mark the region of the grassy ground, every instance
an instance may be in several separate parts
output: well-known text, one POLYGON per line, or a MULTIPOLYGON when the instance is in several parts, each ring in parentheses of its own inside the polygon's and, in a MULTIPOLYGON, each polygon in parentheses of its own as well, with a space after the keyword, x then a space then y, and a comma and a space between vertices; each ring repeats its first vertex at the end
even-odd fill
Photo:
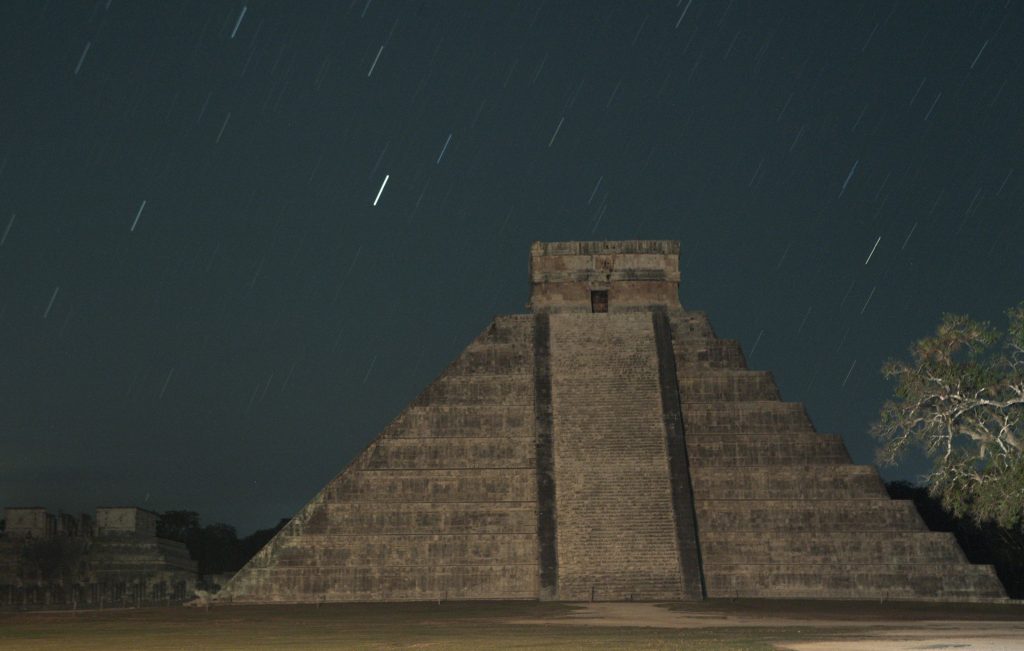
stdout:
POLYGON ((332 604, 321 606, 274 606, 216 607, 210 610, 173 608, 67 613, 0 613, 0 648, 7 649, 273 649, 299 648, 308 649, 676 649, 710 650, 729 649, 766 650, 776 641, 827 638, 831 631, 784 627, 702 628, 679 630, 659 628, 577 626, 549 621, 572 613, 574 606, 552 603, 467 603, 429 604, 332 604), (538 622, 518 624, 517 619, 538 622))

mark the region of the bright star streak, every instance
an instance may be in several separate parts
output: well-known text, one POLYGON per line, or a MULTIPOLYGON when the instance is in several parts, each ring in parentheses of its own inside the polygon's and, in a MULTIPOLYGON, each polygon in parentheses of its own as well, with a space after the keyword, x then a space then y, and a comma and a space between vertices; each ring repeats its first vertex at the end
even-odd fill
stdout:
POLYGON ((383 191, 389 179, 389 175, 385 175, 385 177, 376 197, 373 203, 373 206, 376 206, 383 191))

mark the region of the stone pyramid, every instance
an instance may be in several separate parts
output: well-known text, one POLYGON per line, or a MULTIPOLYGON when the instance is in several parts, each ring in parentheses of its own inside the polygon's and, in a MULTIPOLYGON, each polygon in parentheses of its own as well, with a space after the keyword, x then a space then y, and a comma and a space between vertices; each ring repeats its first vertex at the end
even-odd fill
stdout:
POLYGON ((530 251, 530 314, 497 317, 394 421, 230 581, 218 599, 235 603, 468 599, 669 600, 729 597, 969 600, 999 599, 1006 595, 991 567, 969 564, 951 534, 928 531, 911 502, 890 500, 874 468, 852 464, 840 436, 816 433, 801 404, 782 401, 770 372, 749 370, 738 342, 716 337, 705 314, 684 310, 679 303, 679 243, 672 241, 534 243, 530 251))

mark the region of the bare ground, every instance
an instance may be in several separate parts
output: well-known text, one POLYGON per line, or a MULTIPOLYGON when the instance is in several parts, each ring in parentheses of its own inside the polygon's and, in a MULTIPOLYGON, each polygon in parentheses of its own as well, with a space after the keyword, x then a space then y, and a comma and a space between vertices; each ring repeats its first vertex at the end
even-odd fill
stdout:
POLYGON ((646 627, 677 629, 737 628, 776 629, 795 629, 811 637, 818 628, 827 640, 784 641, 772 643, 776 648, 800 651, 845 651, 875 649, 882 651, 901 649, 960 649, 985 651, 1024 650, 1024 607, 1015 605, 903 603, 768 601, 745 600, 738 602, 705 602, 697 604, 605 603, 579 604, 580 609, 546 621, 583 626, 646 627))
POLYGON ((164 608, 66 613, 0 613, 0 649, 56 650, 89 649, 412 649, 727 649, 816 651, 958 649, 973 651, 1024 650, 1024 607, 1017 605, 738 600, 725 600, 694 603, 622 603, 455 602, 436 603, 291 605, 216 607, 212 609, 164 608))

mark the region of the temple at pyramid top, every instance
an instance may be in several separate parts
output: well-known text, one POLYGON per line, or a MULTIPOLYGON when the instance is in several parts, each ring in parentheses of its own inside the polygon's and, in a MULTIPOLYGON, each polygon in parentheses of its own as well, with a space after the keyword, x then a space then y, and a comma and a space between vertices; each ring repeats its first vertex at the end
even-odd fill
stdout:
POLYGON ((531 293, 528 308, 535 313, 578 312, 620 312, 662 306, 679 308, 679 242, 667 240, 533 242, 530 252, 530 271, 531 293))

